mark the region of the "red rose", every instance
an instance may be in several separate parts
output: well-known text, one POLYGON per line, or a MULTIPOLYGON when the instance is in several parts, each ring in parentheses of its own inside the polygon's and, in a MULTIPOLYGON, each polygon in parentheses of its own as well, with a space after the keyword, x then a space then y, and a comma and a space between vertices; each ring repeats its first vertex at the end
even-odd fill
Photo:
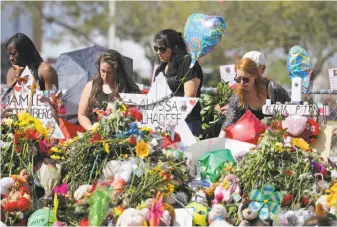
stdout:
POLYGON ((290 194, 286 194, 285 197, 284 197, 282 202, 281 205, 284 206, 290 205, 292 202, 293 196, 290 194))
POLYGON ((16 211, 18 207, 17 204, 17 202, 10 202, 8 203, 3 205, 3 210, 7 212, 9 212, 16 211))
POLYGON ((303 196, 302 199, 302 204, 303 206, 307 206, 310 201, 309 197, 307 196, 303 196))
POLYGON ((79 226, 89 226, 89 223, 88 219, 84 219, 84 218, 80 220, 79 226))
POLYGON ((132 145, 136 145, 137 141, 136 142, 136 138, 132 137, 129 138, 129 143, 132 145))
POLYGON ((31 205, 30 201, 26 198, 25 197, 21 197, 17 203, 17 206, 20 211, 25 211, 29 210, 29 209, 31 205))

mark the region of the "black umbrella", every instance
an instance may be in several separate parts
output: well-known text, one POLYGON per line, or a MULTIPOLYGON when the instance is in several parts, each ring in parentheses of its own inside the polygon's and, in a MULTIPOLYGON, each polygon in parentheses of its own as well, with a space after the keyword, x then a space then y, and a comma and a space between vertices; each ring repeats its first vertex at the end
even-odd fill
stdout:
MULTIPOLYGON (((59 89, 67 89, 66 93, 63 97, 63 101, 67 112, 64 116, 60 116, 73 123, 77 122, 77 118, 78 106, 83 88, 88 81, 92 80, 94 76, 98 73, 97 65, 97 61, 99 54, 107 50, 107 49, 101 46, 96 45, 94 46, 66 53, 61 54, 57 60, 55 64, 55 69, 58 75, 59 89)), ((127 72, 130 77, 133 73, 133 63, 132 58, 124 57, 127 72)))

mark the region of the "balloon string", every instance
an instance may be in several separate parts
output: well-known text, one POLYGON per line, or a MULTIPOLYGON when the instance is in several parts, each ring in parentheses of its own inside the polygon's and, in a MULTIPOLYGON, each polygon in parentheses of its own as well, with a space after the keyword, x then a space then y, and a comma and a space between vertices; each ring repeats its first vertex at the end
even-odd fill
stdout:
POLYGON ((189 69, 181 80, 181 81, 178 87, 175 91, 173 95, 174 97, 177 91, 178 91, 180 87, 183 83, 186 78, 187 74, 190 72, 191 68, 189 68, 189 69))

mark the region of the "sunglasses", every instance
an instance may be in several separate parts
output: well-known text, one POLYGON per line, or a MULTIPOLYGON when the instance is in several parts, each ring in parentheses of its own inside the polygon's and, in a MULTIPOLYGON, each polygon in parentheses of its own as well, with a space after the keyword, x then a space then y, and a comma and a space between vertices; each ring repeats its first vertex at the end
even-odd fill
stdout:
POLYGON ((157 51, 158 53, 158 49, 161 53, 165 53, 167 48, 165 47, 159 47, 155 45, 154 47, 153 45, 153 47, 156 53, 157 51))
POLYGON ((234 78, 234 79, 236 83, 241 83, 242 80, 244 83, 248 83, 250 79, 250 76, 249 78, 245 77, 238 77, 234 78))

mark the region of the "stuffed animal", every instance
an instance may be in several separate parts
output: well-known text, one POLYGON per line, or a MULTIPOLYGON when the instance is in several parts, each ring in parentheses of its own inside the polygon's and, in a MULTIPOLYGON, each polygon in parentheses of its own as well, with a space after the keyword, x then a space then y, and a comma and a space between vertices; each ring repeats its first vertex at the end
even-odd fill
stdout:
POLYGON ((202 203, 207 204, 207 198, 206 193, 202 190, 197 190, 195 194, 191 199, 192 202, 202 203))
POLYGON ((89 193, 92 189, 92 185, 81 185, 74 193, 74 198, 76 201, 80 200, 89 195, 89 193))
POLYGON ((254 212, 252 212, 249 208, 250 201, 246 201, 240 204, 238 213, 241 221, 239 225, 240 226, 265 226, 268 225, 258 218, 258 213, 254 212))
POLYGON ((287 132, 293 136, 296 136, 294 137, 301 135, 304 131, 306 127, 307 118, 302 116, 296 115, 292 115, 288 117, 283 121, 282 122, 282 126, 283 128, 287 128, 287 132))
POLYGON ((11 175, 10 178, 2 178, 0 181, 0 186, 2 189, 2 194, 5 195, 5 198, 1 200, 1 207, 5 212, 20 211, 26 211, 30 209, 31 203, 31 199, 28 182, 27 181, 26 176, 24 172, 20 172, 21 175, 11 175))
POLYGON ((102 171, 101 178, 103 180, 114 180, 114 178, 120 178, 124 180, 127 184, 131 179, 131 177, 133 169, 133 165, 137 164, 136 163, 134 159, 130 159, 127 161, 123 161, 113 160, 109 161, 103 169, 102 171))
POLYGON ((235 194, 238 198, 238 200, 241 198, 240 193, 241 195, 240 185, 239 187, 240 183, 239 178, 233 174, 230 174, 224 178, 223 182, 220 183, 216 188, 214 192, 214 198, 213 203, 217 204, 223 202, 229 203, 233 201, 234 200, 234 196, 235 194))
POLYGON ((208 215, 208 223, 211 224, 215 221, 218 220, 226 220, 228 218, 228 214, 226 208, 220 204, 214 204, 212 207, 212 208, 208 215))
POLYGON ((293 211, 294 210, 290 210, 284 213, 279 213, 277 216, 277 221, 276 219, 273 223, 273 226, 304 226, 305 221, 314 216, 315 216, 314 212, 309 208, 310 209, 305 208, 301 208, 301 209, 293 211))
POLYGON ((129 208, 125 210, 124 210, 122 214, 120 216, 117 221, 116 227, 120 227, 135 226, 143 226, 143 225, 146 220, 146 216, 139 210, 133 208, 129 208))

